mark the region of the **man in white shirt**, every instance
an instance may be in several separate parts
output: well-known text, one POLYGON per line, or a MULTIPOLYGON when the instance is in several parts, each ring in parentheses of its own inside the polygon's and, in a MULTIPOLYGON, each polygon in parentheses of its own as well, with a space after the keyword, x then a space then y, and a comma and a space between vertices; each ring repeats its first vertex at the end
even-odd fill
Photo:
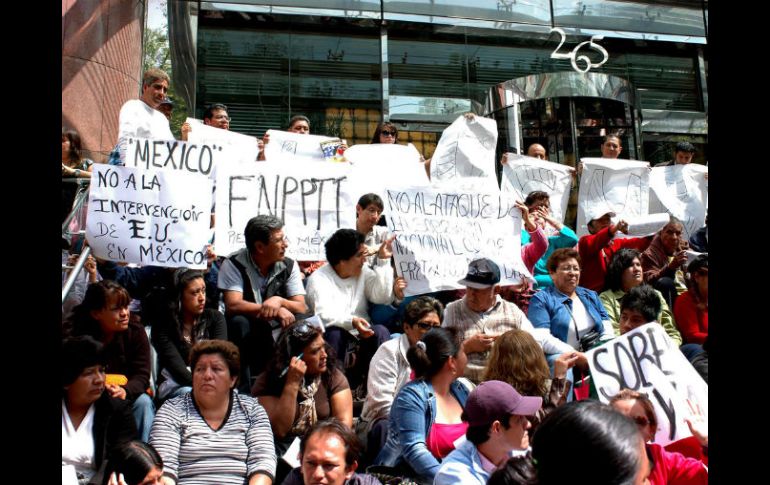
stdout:
POLYGON ((128 139, 137 137, 160 140, 175 140, 169 126, 169 121, 163 113, 157 109, 165 99, 168 91, 170 80, 168 74, 157 68, 148 69, 143 75, 142 92, 140 99, 129 100, 122 106, 119 116, 118 148, 120 152, 120 165, 125 165, 126 153, 128 147, 128 139))

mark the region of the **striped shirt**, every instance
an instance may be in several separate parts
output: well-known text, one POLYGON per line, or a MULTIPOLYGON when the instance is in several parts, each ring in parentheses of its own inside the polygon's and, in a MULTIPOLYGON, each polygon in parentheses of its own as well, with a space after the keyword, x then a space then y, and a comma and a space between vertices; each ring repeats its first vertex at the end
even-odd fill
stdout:
POLYGON ((164 461, 164 474, 176 480, 178 485, 242 485, 256 472, 275 478, 276 460, 272 431, 267 414, 257 400, 248 396, 240 395, 233 391, 230 402, 230 408, 220 429, 216 431, 210 428, 199 412, 192 398, 192 392, 166 401, 159 410, 154 420, 150 436, 150 444, 154 446, 164 461))

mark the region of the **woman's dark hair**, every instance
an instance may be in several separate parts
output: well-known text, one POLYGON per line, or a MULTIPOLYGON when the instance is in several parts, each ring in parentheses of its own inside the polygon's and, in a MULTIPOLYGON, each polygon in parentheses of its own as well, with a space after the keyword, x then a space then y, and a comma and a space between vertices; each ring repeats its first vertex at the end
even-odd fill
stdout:
POLYGON ((607 272, 605 278, 605 288, 615 291, 622 290, 622 275, 624 271, 632 265, 634 259, 637 258, 641 263, 641 254, 639 250, 628 248, 623 248, 615 253, 607 269, 607 272))
POLYGON ((582 268, 581 260, 578 251, 571 248, 561 248, 554 251, 548 259, 547 262, 547 270, 550 272, 555 272, 558 267, 563 261, 574 258, 582 268))
POLYGON ((189 361, 191 372, 194 374, 197 363, 201 356, 209 354, 220 354, 225 361, 228 367, 231 377, 239 378, 240 374, 240 354, 237 346, 231 342, 217 339, 204 340, 197 343, 191 348, 189 361))
POLYGON ((403 323, 412 326, 429 313, 436 313, 439 319, 439 322, 443 322, 444 308, 443 304, 435 298, 428 296, 419 296, 408 303, 404 312, 403 323))
POLYGON ((587 481, 593 485, 624 485, 633 483, 642 459, 639 454, 642 437, 635 423, 629 418, 614 410, 609 406, 593 400, 583 400, 559 406, 543 420, 533 437, 531 455, 509 459, 504 468, 494 473, 487 483, 493 485, 558 485, 575 482, 577 473, 584 471, 588 474, 587 481))
MULTIPOLYGON (((296 357, 319 336, 323 336, 321 329, 305 320, 299 320, 282 330, 276 343, 275 354, 266 368, 270 371, 268 375, 269 387, 275 386, 282 389, 286 376, 280 376, 283 371, 289 364, 292 357, 296 357)), ((327 354, 327 369, 321 376, 322 381, 327 388, 331 388, 331 380, 332 374, 337 365, 337 359, 331 346, 324 342, 325 350, 327 354)))
POLYGON ((325 251, 328 264, 335 266, 340 262, 351 258, 356 255, 365 240, 365 236, 354 229, 338 229, 325 243, 325 251))
POLYGON ((317 422, 306 431, 300 442, 300 456, 304 455, 306 444, 311 437, 316 434, 321 434, 325 435, 332 434, 338 436, 343 442, 345 446, 345 462, 348 468, 355 462, 359 461, 361 455, 362 447, 361 443, 357 436, 352 429, 347 426, 337 419, 332 417, 317 422))
POLYGON ((139 485, 144 479, 154 468, 163 469, 163 463, 160 456, 153 446, 142 441, 134 440, 121 445, 114 450, 110 460, 110 469, 117 473, 122 473, 127 484, 130 485, 139 485))
POLYGON ((644 283, 629 290, 621 299, 621 312, 624 310, 629 310, 637 312, 648 322, 657 321, 662 310, 662 305, 659 294, 651 285, 644 283))
POLYGON ((524 204, 529 207, 540 201, 544 200, 550 202, 550 197, 548 193, 543 191, 531 191, 525 199, 524 204))
POLYGON ((707 303, 706 298, 701 294, 697 284, 695 284, 694 276, 697 274, 703 274, 708 272, 708 253, 697 256, 687 267, 687 276, 686 281, 688 289, 693 295, 696 305, 699 309, 704 310, 707 308, 707 303))
POLYGON ((61 373, 62 387, 72 384, 85 369, 97 365, 105 365, 106 359, 103 350, 103 345, 92 337, 87 335, 65 339, 62 343, 61 373))
POLYGON ((123 286, 111 280, 103 280, 99 282, 90 284, 87 289, 83 301, 79 305, 74 308, 70 327, 66 329, 65 334, 74 336, 81 335, 90 335, 99 340, 103 337, 103 333, 98 321, 91 316, 91 312, 101 310, 106 308, 109 298, 114 295, 116 299, 116 304, 121 307, 128 306, 131 300, 129 293, 123 286))
POLYGON ((70 147, 68 155, 68 160, 70 164, 80 162, 82 159, 82 143, 81 138, 77 131, 68 129, 62 128, 62 142, 66 138, 70 143, 70 147))
POLYGON ((378 125, 372 137, 371 144, 377 144, 381 143, 380 140, 380 135, 383 129, 387 129, 390 131, 394 132, 394 137, 396 142, 398 142, 398 130, 396 126, 392 123, 388 122, 383 122, 378 125))
MULTIPOLYGON (((154 306, 158 311, 148 312, 159 317, 151 319, 153 326, 162 327, 175 343, 183 347, 190 348, 190 344, 185 341, 183 337, 184 318, 182 300, 184 292, 190 283, 200 278, 206 280, 203 271, 184 268, 179 268, 173 272, 173 287, 168 291, 156 291, 155 295, 149 296, 143 302, 152 302, 152 305, 142 305, 148 307, 154 306)), ((192 344, 196 343, 196 326, 192 331, 192 344)), ((187 359, 187 354, 182 356, 187 359)))
POLYGON ((441 371, 448 358, 457 356, 462 348, 462 342, 459 334, 455 328, 433 328, 426 333, 420 341, 425 345, 424 351, 419 344, 411 347, 407 352, 407 359, 417 378, 422 378, 429 380, 441 371))

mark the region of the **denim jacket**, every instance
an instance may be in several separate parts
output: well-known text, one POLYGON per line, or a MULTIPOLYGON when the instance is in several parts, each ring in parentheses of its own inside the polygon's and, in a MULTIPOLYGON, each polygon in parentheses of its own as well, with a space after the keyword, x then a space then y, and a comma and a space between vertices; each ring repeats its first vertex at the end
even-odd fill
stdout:
MULTIPOLYGON (((435 419, 437 402, 431 382, 421 379, 417 379, 408 383, 398 392, 390 411, 388 434, 386 444, 375 459, 375 464, 381 465, 392 466, 405 462, 420 476, 432 480, 439 468, 440 464, 427 448, 426 440, 435 419)), ((450 391, 464 409, 469 392, 463 384, 456 380, 450 385, 450 391)))
MULTIPOLYGON (((570 297, 559 291, 556 287, 552 286, 542 289, 531 298, 527 317, 535 328, 549 328, 552 335, 567 343, 569 327, 572 323, 571 311, 573 302, 570 297)), ((609 316, 595 291, 578 286, 575 291, 578 297, 595 323, 597 331, 601 334, 605 333, 604 320, 609 321, 609 316)))

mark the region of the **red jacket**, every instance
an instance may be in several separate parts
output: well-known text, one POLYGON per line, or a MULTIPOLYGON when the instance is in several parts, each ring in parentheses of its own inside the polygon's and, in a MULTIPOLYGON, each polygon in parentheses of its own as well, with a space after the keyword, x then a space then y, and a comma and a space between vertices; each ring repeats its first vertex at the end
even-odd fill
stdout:
POLYGON ((683 292, 677 299, 674 308, 675 322, 680 331, 684 343, 690 343, 703 344, 708 334, 708 310, 703 311, 698 309, 694 299, 690 290, 683 292))
POLYGON ((667 451, 659 445, 647 443, 648 454, 653 462, 652 470, 649 476, 649 481, 650 485, 708 485, 708 472, 701 461, 692 458, 688 458, 680 453, 672 452, 667 451))
POLYGON ((637 238, 614 238, 609 235, 609 226, 593 234, 585 235, 578 240, 578 251, 581 259, 582 267, 579 285, 600 293, 604 290, 606 270, 615 252, 622 248, 630 248, 645 251, 650 244, 651 237, 637 238))

